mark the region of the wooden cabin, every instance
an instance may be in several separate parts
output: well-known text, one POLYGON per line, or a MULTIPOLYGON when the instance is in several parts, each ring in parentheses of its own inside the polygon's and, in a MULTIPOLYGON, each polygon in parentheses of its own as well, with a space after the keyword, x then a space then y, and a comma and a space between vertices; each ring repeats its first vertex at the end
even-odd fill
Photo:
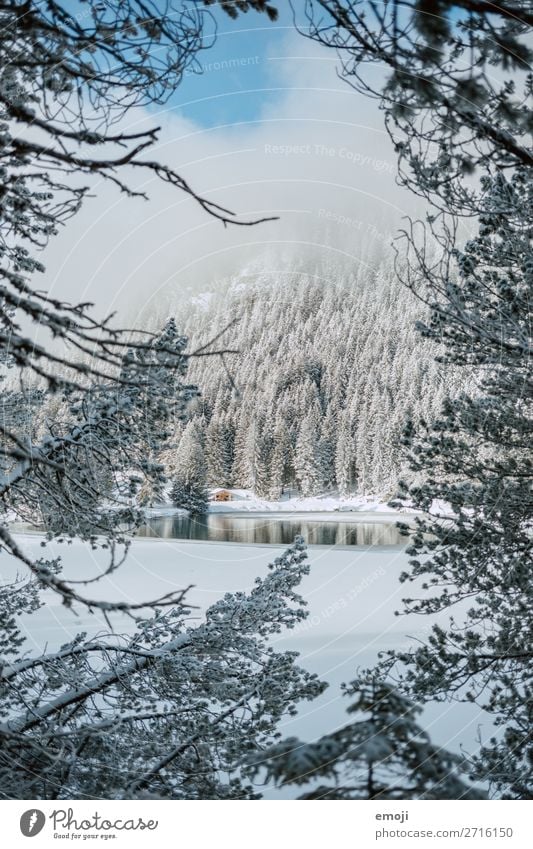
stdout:
POLYGON ((232 500, 232 496, 231 492, 225 489, 218 489, 213 492, 211 500, 218 502, 227 502, 232 500))

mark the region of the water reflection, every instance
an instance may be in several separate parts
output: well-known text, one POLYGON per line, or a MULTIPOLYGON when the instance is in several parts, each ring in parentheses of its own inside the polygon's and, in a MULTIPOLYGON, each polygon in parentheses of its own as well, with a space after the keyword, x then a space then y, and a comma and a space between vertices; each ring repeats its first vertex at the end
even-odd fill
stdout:
POLYGON ((388 545, 406 545, 406 537, 401 536, 393 523, 314 521, 296 518, 276 519, 265 517, 246 517, 215 514, 195 518, 180 516, 161 517, 149 519, 146 525, 138 531, 138 536, 256 544, 290 544, 296 535, 301 534, 309 545, 379 546, 388 545))

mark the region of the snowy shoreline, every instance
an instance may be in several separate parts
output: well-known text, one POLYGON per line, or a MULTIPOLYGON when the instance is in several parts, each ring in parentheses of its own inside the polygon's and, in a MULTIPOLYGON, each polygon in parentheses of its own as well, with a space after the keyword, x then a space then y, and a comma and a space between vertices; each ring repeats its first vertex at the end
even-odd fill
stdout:
MULTIPOLYGON (((268 501, 257 496, 251 490, 227 489, 230 499, 222 501, 210 500, 208 506, 208 514, 226 514, 238 517, 252 516, 257 517, 306 519, 316 521, 371 522, 392 522, 402 519, 419 515, 419 511, 406 508, 395 510, 386 502, 381 500, 376 496, 355 496, 342 498, 337 495, 329 495, 289 498, 279 501, 268 501)), ((162 504, 144 509, 145 518, 154 518, 179 515, 187 515, 187 511, 168 504, 162 504)), ((211 500, 220 490, 215 489, 210 492, 211 500)))
MULTIPOLYGON (((331 494, 306 497, 298 496, 277 501, 270 501, 260 498, 251 490, 233 489, 228 489, 231 500, 218 502, 213 500, 209 502, 209 512, 300 513, 333 513, 337 515, 345 513, 354 514, 363 512, 368 513, 379 513, 384 512, 395 515, 402 512, 394 510, 377 496, 355 496, 342 498, 338 495, 331 494)), ((218 490, 212 490, 213 495, 218 490)))

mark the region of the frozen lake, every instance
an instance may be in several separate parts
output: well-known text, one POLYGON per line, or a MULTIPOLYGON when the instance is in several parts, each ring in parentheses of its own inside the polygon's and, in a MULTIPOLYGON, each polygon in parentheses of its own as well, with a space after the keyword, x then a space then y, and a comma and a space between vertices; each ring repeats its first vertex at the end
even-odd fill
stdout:
MULTIPOLYGON (((401 586, 397 578, 406 565, 407 558, 401 546, 373 546, 369 548, 309 548, 310 572, 301 585, 301 591, 308 604, 309 616, 297 629, 277 635, 274 641, 277 648, 295 650, 300 653, 299 663, 328 682, 330 686, 316 701, 301 704, 298 715, 286 718, 281 729, 283 734, 313 739, 347 722, 347 700, 340 697, 339 684, 354 678, 359 670, 374 664, 380 651, 412 645, 411 638, 426 638, 430 625, 426 617, 395 616, 404 595, 412 593, 412 587, 401 586)), ((266 573, 267 565, 285 547, 203 543, 174 539, 139 538, 134 541, 126 562, 113 574, 89 588, 92 596, 136 601, 161 595, 171 590, 192 584, 189 601, 198 606, 192 617, 200 617, 203 610, 226 592, 251 589, 255 577, 266 573)), ((46 642, 50 651, 82 631, 92 634, 108 630, 101 613, 73 612, 64 608, 57 597, 48 594, 46 606, 24 621, 29 647, 40 651, 46 642)), ((462 746, 471 753, 478 748, 477 735, 479 728, 486 739, 490 732, 486 717, 475 705, 450 703, 430 706, 424 709, 422 721, 435 742, 456 751, 462 746)), ((42 537, 28 534, 16 537, 24 550, 33 557, 62 555, 65 565, 65 575, 74 578, 93 577, 105 567, 105 551, 93 551, 78 543, 41 547, 42 537)), ((113 619, 117 631, 131 631, 132 621, 117 616, 113 619)), ((4 581, 15 571, 15 563, 8 569, 8 556, 2 555, 4 581)), ((267 791, 267 798, 287 798, 292 791, 267 791)))

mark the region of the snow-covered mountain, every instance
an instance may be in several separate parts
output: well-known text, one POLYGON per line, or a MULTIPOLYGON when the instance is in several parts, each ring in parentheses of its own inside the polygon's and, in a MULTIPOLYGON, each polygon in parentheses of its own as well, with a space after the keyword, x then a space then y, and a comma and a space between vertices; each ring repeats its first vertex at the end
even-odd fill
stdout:
MULTIPOLYGON (((320 263, 292 263, 273 271, 260 261, 231 279, 215 281, 202 295, 165 304, 165 312, 174 312, 193 352, 211 342, 207 349, 226 354, 191 358, 189 376, 200 388, 203 396, 190 412, 206 457, 210 485, 251 488, 261 496, 277 500, 283 487, 294 487, 307 496, 331 490, 386 495, 393 492, 403 463, 398 444, 406 419, 431 418, 438 411, 445 394, 453 389, 453 374, 435 366, 435 346, 421 339, 414 326, 421 309, 414 296, 397 281, 389 258, 376 265, 352 268, 347 261, 320 263)), ((152 324, 160 324, 163 316, 152 317, 152 324)), ((172 468, 172 448, 166 459, 172 468)))

